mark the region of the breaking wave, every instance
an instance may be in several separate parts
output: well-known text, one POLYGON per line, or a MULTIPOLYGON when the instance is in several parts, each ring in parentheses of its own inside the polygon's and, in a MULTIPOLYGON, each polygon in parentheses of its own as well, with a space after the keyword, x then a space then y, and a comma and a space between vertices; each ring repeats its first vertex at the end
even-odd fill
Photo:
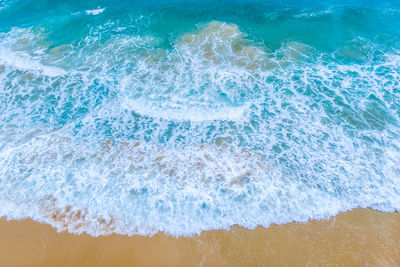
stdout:
POLYGON ((89 34, 77 43, 53 45, 47 31, 41 27, 15 28, 0 35, 0 207, 0 215, 18 219, 29 217, 75 233, 87 232, 93 235, 114 233, 147 235, 162 231, 174 235, 190 235, 211 229, 226 229, 235 224, 250 228, 278 223, 325 218, 356 207, 370 207, 387 211, 400 210, 400 140, 399 136, 400 96, 400 53, 395 50, 386 50, 369 40, 358 38, 331 53, 322 53, 312 46, 296 41, 286 41, 277 49, 270 49, 246 35, 238 25, 213 20, 181 35, 165 47, 159 36, 147 34, 125 34, 121 27, 110 22, 91 29, 89 34))

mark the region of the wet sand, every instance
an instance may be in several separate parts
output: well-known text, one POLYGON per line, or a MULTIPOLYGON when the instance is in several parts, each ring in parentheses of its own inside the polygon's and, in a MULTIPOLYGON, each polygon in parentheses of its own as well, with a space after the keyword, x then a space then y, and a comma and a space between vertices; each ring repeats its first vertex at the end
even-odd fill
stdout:
POLYGON ((365 210, 358 209, 353 211, 340 214, 325 221, 310 221, 306 223, 291 223, 283 225, 273 225, 268 228, 257 227, 254 231, 235 226, 229 231, 220 230, 203 232, 201 235, 188 238, 176 238, 159 233, 151 237, 137 236, 132 237, 116 235, 93 237, 86 234, 75 235, 64 232, 59 233, 50 226, 28 220, 16 221, 8 221, 4 218, 0 218, 0 266, 286 266, 322 266, 400 266, 400 213, 383 213, 369 209, 365 210))

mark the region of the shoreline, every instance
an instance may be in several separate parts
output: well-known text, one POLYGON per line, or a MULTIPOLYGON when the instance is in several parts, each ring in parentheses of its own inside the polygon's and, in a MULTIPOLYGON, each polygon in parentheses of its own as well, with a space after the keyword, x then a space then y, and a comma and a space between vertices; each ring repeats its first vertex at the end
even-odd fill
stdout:
POLYGON ((159 232, 153 236, 127 236, 115 234, 104 236, 94 237, 87 234, 76 235, 65 232, 59 233, 49 225, 35 222, 29 219, 7 221, 4 217, 0 218, 0 266, 7 266, 233 266, 279 266, 283 265, 298 266, 310 265, 383 266, 400 266, 400 213, 387 213, 369 209, 355 209, 321 221, 312 220, 305 223, 290 223, 282 225, 272 225, 268 228, 258 227, 252 231, 235 225, 229 230, 216 230, 206 231, 192 237, 174 237, 159 232))

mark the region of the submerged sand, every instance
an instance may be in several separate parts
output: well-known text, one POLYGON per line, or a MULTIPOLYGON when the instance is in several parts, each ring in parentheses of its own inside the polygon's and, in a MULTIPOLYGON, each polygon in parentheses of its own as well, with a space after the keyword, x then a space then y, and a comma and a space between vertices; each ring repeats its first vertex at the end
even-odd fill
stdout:
POLYGON ((306 223, 291 223, 283 225, 273 225, 268 228, 260 227, 250 230, 235 226, 230 231, 207 231, 198 236, 177 238, 160 233, 151 237, 114 235, 97 237, 93 237, 86 234, 76 235, 64 232, 60 233, 50 226, 31 221, 33 220, 8 221, 4 218, 0 218, 0 266, 282 266, 286 265, 293 266, 337 266, 400 266, 400 214, 379 212, 369 209, 359 209, 343 213, 324 221, 310 221, 306 223))

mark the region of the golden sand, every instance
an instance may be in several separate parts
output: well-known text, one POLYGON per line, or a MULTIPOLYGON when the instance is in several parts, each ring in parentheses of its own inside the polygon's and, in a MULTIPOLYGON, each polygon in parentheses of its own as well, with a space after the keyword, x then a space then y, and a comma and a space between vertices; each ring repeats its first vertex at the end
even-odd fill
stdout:
POLYGON ((86 234, 75 235, 64 232, 60 234, 50 226, 28 220, 16 221, 8 221, 4 218, 0 219, 0 266, 288 266, 400 266, 400 213, 384 213, 368 209, 364 210, 360 209, 340 214, 326 221, 310 221, 306 223, 291 223, 283 225, 273 225, 268 228, 257 227, 254 231, 235 226, 229 231, 220 230, 203 232, 201 235, 188 238, 183 237, 177 238, 160 233, 151 237, 137 236, 132 237, 116 235, 93 237, 86 234))

